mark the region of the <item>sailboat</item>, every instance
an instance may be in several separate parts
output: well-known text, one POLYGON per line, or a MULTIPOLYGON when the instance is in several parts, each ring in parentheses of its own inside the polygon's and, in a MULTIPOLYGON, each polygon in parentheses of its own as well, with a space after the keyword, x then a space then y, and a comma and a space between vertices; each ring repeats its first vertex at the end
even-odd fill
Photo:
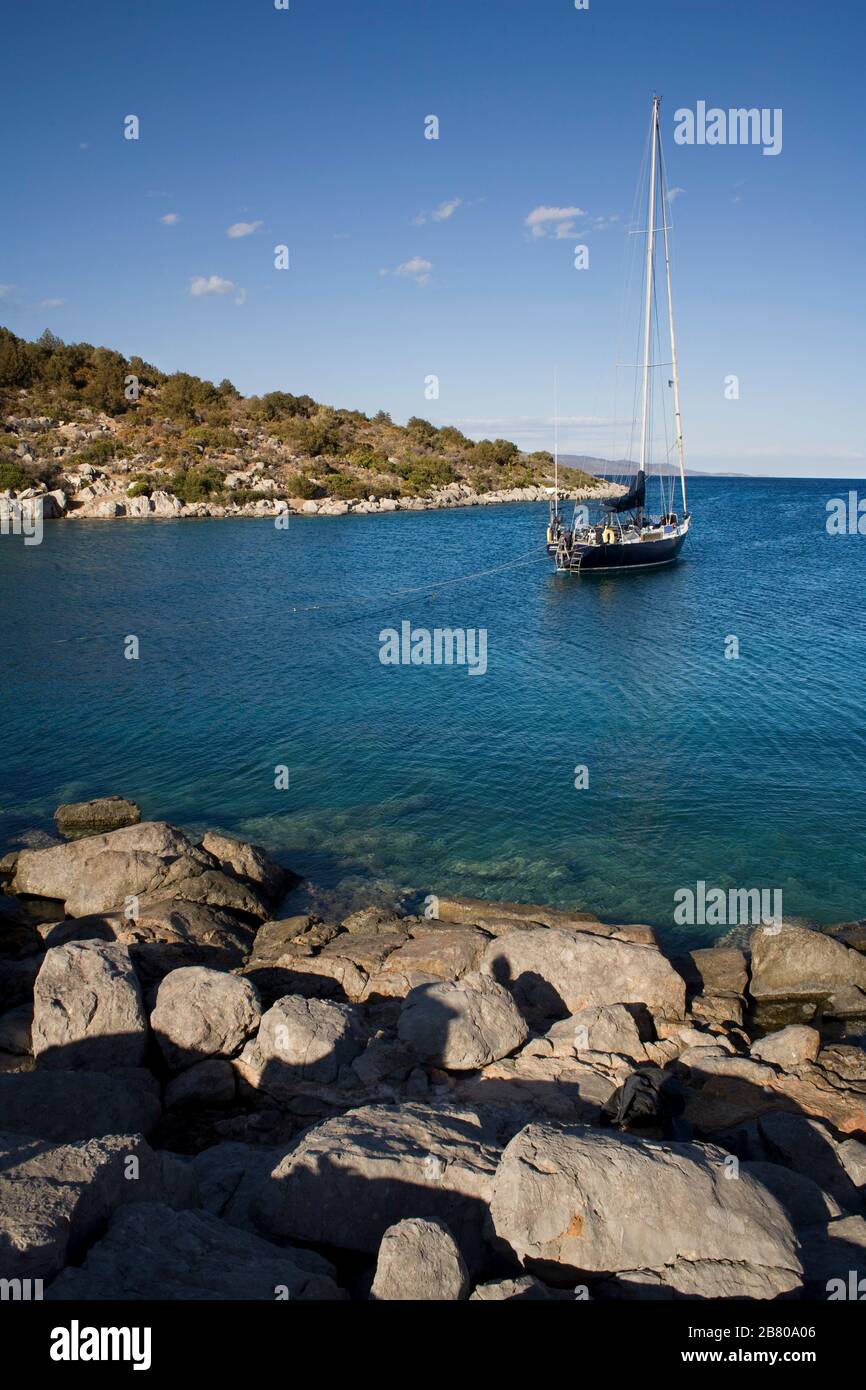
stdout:
POLYGON ((691 518, 687 508, 678 365, 671 288, 668 201, 666 197, 659 118, 660 98, 653 96, 649 142, 649 181, 642 324, 641 399, 638 466, 625 492, 601 503, 601 515, 594 524, 587 521, 587 507, 575 508, 571 526, 566 525, 560 509, 557 444, 554 483, 547 537, 547 551, 554 559, 557 573, 579 573, 657 567, 677 560, 689 531, 691 518), (657 473, 661 503, 654 515, 647 507, 647 481, 652 468, 653 368, 672 368, 668 384, 673 393, 673 440, 666 454, 676 453, 682 502, 681 515, 674 510, 673 483, 675 472, 669 456, 657 473), (663 233, 663 254, 671 362, 651 362, 656 304, 656 273, 657 229, 663 233), (661 211, 661 228, 655 228, 658 207, 661 211))

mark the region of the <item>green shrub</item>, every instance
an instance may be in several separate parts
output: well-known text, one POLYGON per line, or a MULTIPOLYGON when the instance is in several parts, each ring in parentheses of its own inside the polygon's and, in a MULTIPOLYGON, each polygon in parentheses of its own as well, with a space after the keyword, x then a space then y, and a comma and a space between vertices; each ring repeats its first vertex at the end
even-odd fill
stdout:
POLYGON ((391 471, 391 466, 386 455, 377 451, 359 448, 350 453, 349 460, 355 466, 379 473, 391 471))
POLYGON ((0 491, 10 490, 15 491, 22 490, 28 486, 29 480, 20 464, 10 460, 2 460, 0 464, 0 491))
POLYGON ((214 470, 206 468, 190 468, 173 474, 169 484, 169 491, 173 493, 183 502, 188 503, 205 501, 222 494, 223 488, 223 476, 214 470))
POLYGON ((194 446, 201 446, 205 448, 228 449, 238 448, 240 441, 234 431, 227 427, 209 424, 200 424, 186 430, 183 435, 184 443, 194 446))
POLYGON ((138 478, 127 488, 127 495, 130 497, 151 496, 153 491, 153 483, 143 478, 138 478))

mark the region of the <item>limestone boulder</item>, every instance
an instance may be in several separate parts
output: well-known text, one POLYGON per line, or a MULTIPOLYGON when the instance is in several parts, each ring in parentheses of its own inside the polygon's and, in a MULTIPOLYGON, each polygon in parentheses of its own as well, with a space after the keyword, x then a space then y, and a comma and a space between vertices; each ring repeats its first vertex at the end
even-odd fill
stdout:
POLYGON ((173 1211, 163 1203, 142 1201, 116 1212, 105 1235, 93 1246, 81 1268, 68 1268, 55 1280, 46 1296, 51 1300, 266 1300, 338 1300, 344 1296, 334 1282, 329 1264, 313 1253, 280 1248, 255 1235, 231 1226, 205 1211, 173 1211))
POLYGON ((389 954, 382 966, 382 973, 409 973, 416 971, 451 981, 475 969, 489 940, 487 935, 471 927, 440 927, 435 925, 412 928, 412 938, 389 954))
POLYGON ((444 982, 437 985, 422 985, 407 995, 400 1013, 398 1035, 420 1061, 452 1071, 471 1071, 506 1056, 522 1045, 528 1037, 528 1027, 509 992, 486 975, 474 972, 455 982, 444 982))
POLYGON ((371 1297, 375 1301, 459 1301, 468 1297, 470 1286, 468 1270, 459 1249, 446 1225, 440 1222, 411 1218, 399 1222, 385 1231, 379 1250, 371 1297))
POLYGON ((570 933, 556 929, 519 931, 492 941, 486 949, 479 969, 510 989, 523 1009, 538 1017, 562 1018, 586 1008, 614 1004, 642 1004, 652 1012, 681 1020, 685 1007, 685 983, 666 958, 655 948, 582 933, 570 933))
POLYGON ((494 1181, 490 1206, 491 1218, 498 1240, 527 1270, 551 1282, 565 1284, 581 1276, 614 1276, 628 1283, 636 1278, 689 1296, 730 1296, 733 1289, 742 1297, 773 1298, 797 1288, 803 1279, 794 1230, 785 1210, 748 1172, 729 1180, 723 1150, 694 1143, 661 1143, 580 1127, 562 1129, 530 1124, 507 1145, 494 1181))
POLYGON ((58 1146, 35 1138, 0 1133, 0 1241, 4 1278, 51 1278, 70 1260, 82 1257, 87 1247, 111 1212, 125 1203, 166 1198, 165 1172, 158 1156, 139 1135, 114 1136, 58 1146))
POLYGON ((297 1082, 316 1082, 326 1084, 336 1081, 342 1068, 349 1066, 362 1051, 366 1042, 366 1032, 355 1008, 347 1004, 293 995, 279 1000, 264 1014, 255 1039, 248 1044, 238 1061, 238 1072, 249 1085, 277 1096, 289 1092, 297 1082))
POLYGON ((804 1025, 789 1025, 754 1042, 750 1048, 751 1056, 760 1061, 788 1070, 808 1061, 813 1062, 817 1059, 821 1044, 821 1038, 818 1030, 804 1025))
POLYGON ((141 822, 141 811, 137 804, 120 796, 99 797, 86 802, 66 803, 59 806, 54 813, 54 820, 60 833, 67 836, 91 834, 97 832, 106 832, 141 822))
POLYGON ((784 923, 760 927, 753 932, 751 940, 751 980, 749 988, 752 998, 758 1001, 790 1000, 822 998, 845 986, 852 985, 866 991, 866 956, 831 936, 792 924, 784 923))
POLYGON ((51 1068, 0 1075, 0 1127, 6 1131, 62 1143, 126 1133, 150 1134, 160 1119, 162 1111, 158 1084, 153 1076, 143 1069, 117 1069, 109 1072, 77 1070, 69 1071, 51 1068))
POLYGON ((32 1030, 33 1053, 39 1065, 71 1069, 82 1067, 100 1070, 137 1066, 143 1061, 147 1040, 147 1023, 140 986, 127 949, 121 945, 89 941, 71 943, 47 951, 34 986, 34 1010, 32 1030))
POLYGON ((256 1029, 261 1017, 261 1006, 256 990, 247 979, 202 967, 185 967, 171 972, 163 980, 157 993, 156 1006, 151 1016, 151 1027, 168 1065, 179 1071, 207 1057, 232 1057, 256 1029))
POLYGON ((499 1137, 492 1123, 472 1108, 415 1104, 363 1106, 309 1129, 277 1165, 258 1191, 251 1211, 261 1230, 283 1237, 375 1254, 387 1229, 408 1217, 446 1223, 470 1269, 480 1261, 487 1204, 501 1149, 499 1137))

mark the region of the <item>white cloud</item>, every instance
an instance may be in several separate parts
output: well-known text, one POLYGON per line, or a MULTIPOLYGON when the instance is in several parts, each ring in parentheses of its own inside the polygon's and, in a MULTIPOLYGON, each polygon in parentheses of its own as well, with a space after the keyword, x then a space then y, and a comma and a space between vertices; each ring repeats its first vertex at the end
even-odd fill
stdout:
POLYGON ((572 235, 574 220, 586 215, 583 209, 575 206, 567 207, 559 207, 540 205, 531 211, 525 220, 525 225, 529 227, 534 238, 544 238, 552 228, 556 237, 560 239, 572 235))
POLYGON ((176 224, 181 220, 179 214, 175 213, 167 213, 160 218, 160 220, 163 224, 171 226, 176 224))
POLYGON ((455 198, 450 200, 440 203, 432 213, 432 217, 434 221, 443 221, 448 219, 452 216, 456 209, 462 205, 462 199, 455 198))
POLYGON ((674 186, 667 191, 667 198, 669 203, 672 203, 680 195, 686 191, 684 188, 678 186, 674 186))
POLYGON ((227 228, 226 233, 228 237, 233 239, 245 237, 254 233, 263 225, 262 219, 251 222, 238 222, 233 224, 227 228))
POLYGON ((420 257, 414 257, 397 267, 394 273, 401 276, 414 278, 419 285, 428 284, 433 267, 430 261, 420 257))
POLYGON ((413 220, 413 224, 417 226, 423 225, 429 220, 440 222, 450 219, 456 210, 463 205, 464 200, 458 197, 443 202, 430 212, 425 211, 417 215, 413 220))
POLYGON ((40 302, 39 307, 43 309, 56 309, 64 306, 66 302, 64 298, 47 298, 40 302))
POLYGON ((230 279, 222 279, 221 275, 194 275, 189 284, 189 293, 196 299, 208 295, 231 295, 238 292, 238 286, 230 279))

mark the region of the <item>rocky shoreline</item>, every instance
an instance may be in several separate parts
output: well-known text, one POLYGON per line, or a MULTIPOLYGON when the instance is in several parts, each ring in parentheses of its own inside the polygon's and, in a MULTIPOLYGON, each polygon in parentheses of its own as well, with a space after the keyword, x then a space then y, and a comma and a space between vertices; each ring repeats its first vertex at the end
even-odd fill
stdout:
MULTIPOLYGON (((44 519, 95 520, 149 518, 155 519, 249 517, 277 517, 288 514, 318 516, 362 515, 403 511, 420 511, 521 502, 549 501, 550 491, 542 486, 515 487, 488 492, 476 492, 466 483, 454 482, 423 497, 371 497, 364 499, 262 497, 242 504, 210 502, 184 503, 171 492, 156 490, 150 495, 133 496, 93 469, 95 475, 91 481, 76 480, 76 490, 68 495, 61 487, 50 491, 41 484, 16 493, 9 491, 0 493, 0 522, 8 525, 17 508, 27 523, 40 516, 44 519)), ((562 489, 561 498, 569 501, 604 500, 626 490, 613 482, 597 488, 562 489)), ((261 480, 237 475, 254 488, 261 486, 261 480)))
POLYGON ((302 881, 255 846, 212 831, 197 841, 164 822, 143 822, 134 803, 106 798, 57 810, 62 842, 8 854, 0 863, 8 909, 0 917, 0 1102, 2 1279, 43 1280, 45 1298, 546 1300, 676 1298, 835 1298, 837 1283, 866 1273, 866 927, 859 921, 822 932, 789 920, 733 935, 713 947, 669 956, 647 925, 604 923, 588 913, 456 897, 432 899, 429 918, 369 907, 337 921, 291 912, 291 890, 302 881))

